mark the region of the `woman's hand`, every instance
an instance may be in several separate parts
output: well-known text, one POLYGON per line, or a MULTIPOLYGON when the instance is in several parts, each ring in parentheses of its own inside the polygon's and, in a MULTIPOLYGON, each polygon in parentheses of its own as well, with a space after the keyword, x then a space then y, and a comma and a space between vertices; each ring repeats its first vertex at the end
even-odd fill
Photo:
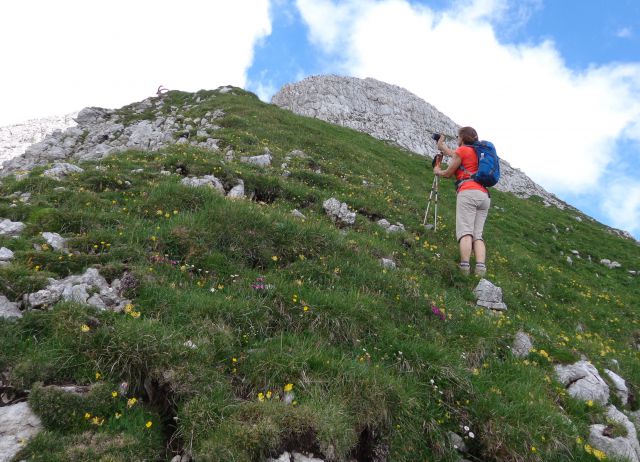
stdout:
POLYGON ((439 140, 438 138, 437 146, 438 150, 444 154, 445 153, 444 149, 445 147, 444 143, 445 137, 444 135, 440 135, 439 140))

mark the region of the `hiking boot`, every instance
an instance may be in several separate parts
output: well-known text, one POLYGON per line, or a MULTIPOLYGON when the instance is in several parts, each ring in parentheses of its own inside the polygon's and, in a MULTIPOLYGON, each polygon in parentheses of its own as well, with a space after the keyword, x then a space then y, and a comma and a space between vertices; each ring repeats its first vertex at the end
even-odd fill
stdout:
POLYGON ((476 263, 475 269, 474 272, 476 276, 484 277, 486 274, 486 265, 483 263, 476 263))
POLYGON ((470 266, 469 262, 460 262, 459 264, 459 268, 460 272, 464 275, 469 275, 470 273, 470 266))

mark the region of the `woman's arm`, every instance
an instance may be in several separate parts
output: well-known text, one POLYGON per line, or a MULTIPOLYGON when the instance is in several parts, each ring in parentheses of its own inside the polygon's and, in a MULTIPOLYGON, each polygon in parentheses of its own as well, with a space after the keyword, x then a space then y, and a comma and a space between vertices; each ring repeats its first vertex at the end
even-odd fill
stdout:
POLYGON ((454 176, 455 172, 459 167, 461 163, 461 158, 453 151, 449 149, 449 150, 453 154, 449 154, 452 158, 449 160, 448 165, 446 170, 442 170, 439 166, 434 167, 434 173, 437 175, 448 178, 454 176))

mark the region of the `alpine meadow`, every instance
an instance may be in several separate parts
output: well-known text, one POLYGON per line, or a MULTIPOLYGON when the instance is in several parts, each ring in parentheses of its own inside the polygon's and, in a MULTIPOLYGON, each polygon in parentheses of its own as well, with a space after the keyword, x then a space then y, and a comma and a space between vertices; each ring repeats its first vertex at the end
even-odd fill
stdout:
MULTIPOLYGON (((484 279, 460 274, 455 229, 455 190, 450 181, 440 182, 437 230, 422 225, 433 178, 431 159, 361 132, 290 112, 237 87, 192 93, 173 91, 113 111, 122 132, 137 124, 153 131, 170 117, 175 130, 165 132, 167 146, 144 145, 80 158, 42 157, 34 167, 4 170, 0 191, 0 365, 1 415, 18 406, 29 413, 30 436, 0 434, 15 450, 0 460, 57 461, 393 461, 638 461, 640 361, 639 289, 640 254, 638 245, 571 207, 559 208, 534 195, 526 200, 494 188, 486 227, 487 273, 484 279), (476 287, 485 283, 502 292, 503 309, 498 310, 479 305, 476 287)), ((74 143, 87 143, 94 133, 76 128, 74 143)), ((88 117, 103 121, 106 116, 95 109, 88 117)), ((96 143, 108 144, 111 133, 104 132, 96 143)))

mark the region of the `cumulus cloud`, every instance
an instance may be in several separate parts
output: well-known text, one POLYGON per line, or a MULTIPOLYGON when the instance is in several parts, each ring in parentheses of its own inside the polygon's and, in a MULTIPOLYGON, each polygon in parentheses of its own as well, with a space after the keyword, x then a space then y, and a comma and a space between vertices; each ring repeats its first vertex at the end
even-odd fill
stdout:
POLYGON ((3 103, 0 115, 0 126, 28 118, 70 112, 90 105, 117 107, 153 95, 160 84, 170 89, 194 91, 230 84, 244 87, 246 80, 246 72, 252 61, 255 42, 270 33, 269 0, 220 1, 184 0, 178 4, 168 0, 113 0, 109 2, 89 2, 82 0, 25 0, 18 2, 1 2, 0 17, 6 19, 0 31, 0 40, 3 44, 3 71, 0 99, 3 103))
POLYGON ((605 187, 602 207, 610 221, 614 227, 626 230, 636 236, 640 233, 640 184, 626 179, 613 182, 605 187))
MULTIPOLYGON (((631 156, 640 156, 640 63, 602 65, 580 70, 569 69, 552 41, 546 40, 537 43, 507 44, 500 42, 496 30, 506 24, 524 23, 541 5, 540 1, 515 2, 511 0, 457 0, 448 10, 440 11, 406 0, 297 0, 297 5, 309 29, 310 38, 334 59, 333 71, 360 77, 371 77, 404 87, 421 97, 462 125, 471 125, 477 128, 481 136, 495 141, 501 155, 515 167, 520 168, 536 181, 556 194, 594 194, 607 174, 626 180, 633 186, 638 185, 637 175, 616 171, 615 166, 621 157, 614 147, 621 141, 634 147, 631 156)), ((640 203, 629 201, 615 212, 600 211, 622 226, 640 231, 640 203)))
POLYGON ((619 38, 631 38, 633 35, 632 29, 628 27, 624 27, 617 30, 615 35, 619 38))

